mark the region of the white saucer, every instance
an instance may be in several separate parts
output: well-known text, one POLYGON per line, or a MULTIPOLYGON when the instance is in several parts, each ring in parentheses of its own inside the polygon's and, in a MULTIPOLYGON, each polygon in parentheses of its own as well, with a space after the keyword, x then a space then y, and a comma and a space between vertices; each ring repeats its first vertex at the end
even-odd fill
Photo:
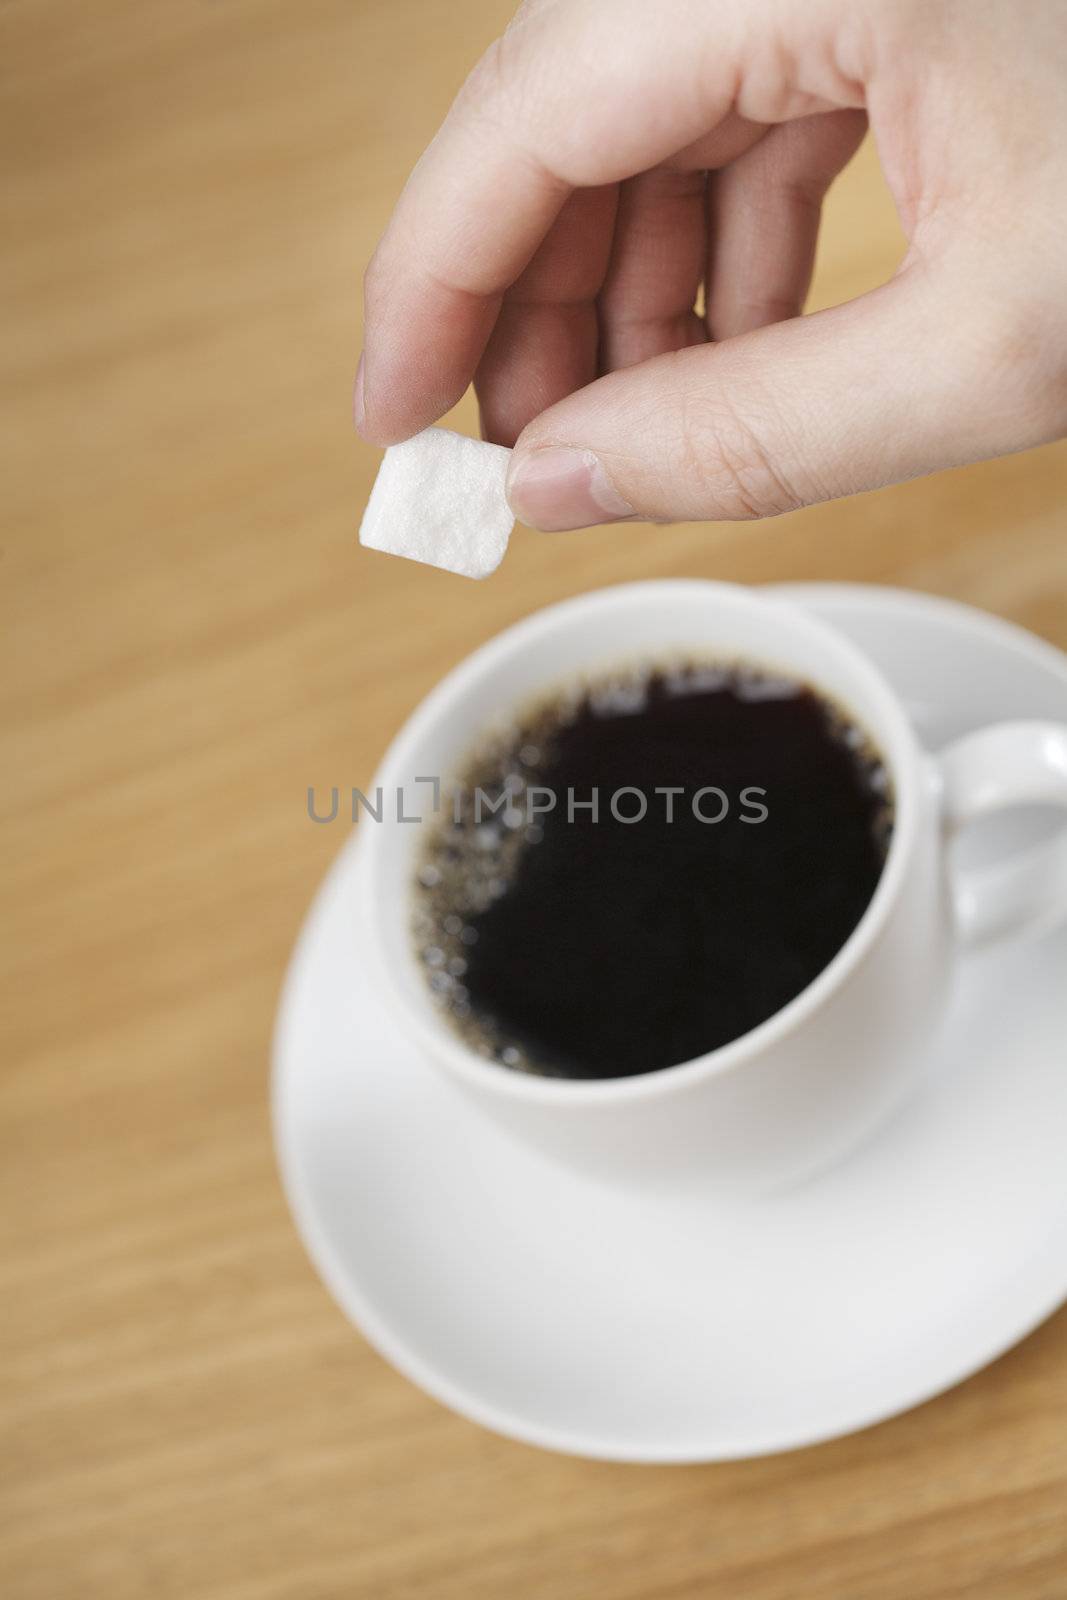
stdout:
MULTIPOLYGON (((967 958, 945 1046, 923 1093, 842 1167, 786 1195, 729 1206, 710 1197, 605 1188, 554 1167, 489 1124, 395 1035, 362 971, 350 912, 358 852, 350 839, 315 901, 292 961, 276 1031, 274 1097, 276 1139, 285 1188, 305 1245, 338 1302, 384 1356, 437 1399, 498 1432, 546 1447, 607 1459, 668 1462, 736 1458, 792 1448, 858 1429, 929 1398, 992 1360, 1053 1311, 1067 1291, 1067 935, 967 958)), ((1067 658, 1016 629, 968 608, 892 590, 798 584, 781 590, 851 635, 895 681, 929 745, 1001 716, 1067 717, 1067 658)))

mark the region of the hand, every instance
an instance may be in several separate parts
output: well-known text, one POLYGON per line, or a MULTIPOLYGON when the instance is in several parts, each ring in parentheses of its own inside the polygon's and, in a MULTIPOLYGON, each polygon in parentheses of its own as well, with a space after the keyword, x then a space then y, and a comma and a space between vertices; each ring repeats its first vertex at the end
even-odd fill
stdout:
POLYGON ((518 517, 546 529, 615 519, 754 518, 1049 440, 1067 433, 1067 0, 530 0, 477 66, 408 182, 367 273, 365 354, 357 381, 357 420, 365 437, 380 444, 401 440, 438 419, 475 380, 487 438, 514 446, 508 493, 518 517), (823 193, 860 142, 868 118, 910 245, 892 281, 848 304, 803 318, 823 193), (703 283, 706 313, 693 309, 703 283))

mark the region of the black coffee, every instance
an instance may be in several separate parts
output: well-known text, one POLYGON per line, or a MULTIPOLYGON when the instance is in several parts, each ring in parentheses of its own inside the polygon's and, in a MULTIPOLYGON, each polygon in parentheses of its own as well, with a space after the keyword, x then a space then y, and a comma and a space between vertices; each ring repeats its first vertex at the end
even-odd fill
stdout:
POLYGON ((766 1020, 807 986, 839 950, 863 914, 879 880, 892 828, 892 800, 886 768, 864 732, 837 707, 805 685, 744 667, 692 664, 620 673, 558 694, 481 743, 428 840, 418 874, 414 931, 430 985, 454 1025, 478 1051, 520 1070, 580 1079, 623 1076, 663 1068, 724 1045, 766 1020))

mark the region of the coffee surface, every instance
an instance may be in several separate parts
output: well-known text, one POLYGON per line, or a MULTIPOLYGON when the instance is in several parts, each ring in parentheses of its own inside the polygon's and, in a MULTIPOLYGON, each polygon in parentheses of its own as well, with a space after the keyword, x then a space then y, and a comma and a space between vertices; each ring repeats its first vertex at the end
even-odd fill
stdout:
POLYGON ((747 667, 691 664, 623 673, 561 692, 480 743, 427 840, 415 885, 414 933, 431 989, 454 1026, 477 1051, 516 1069, 581 1079, 625 1076, 670 1066, 726 1044, 772 1016, 806 987, 842 947, 869 903, 883 867, 892 827, 892 800, 885 766, 861 728, 808 686, 747 667))

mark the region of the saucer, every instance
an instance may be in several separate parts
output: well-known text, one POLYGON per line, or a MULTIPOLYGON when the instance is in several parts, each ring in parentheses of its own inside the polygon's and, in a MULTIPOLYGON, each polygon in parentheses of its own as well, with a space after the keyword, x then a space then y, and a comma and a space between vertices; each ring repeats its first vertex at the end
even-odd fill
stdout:
MULTIPOLYGON (((387 1360, 442 1403, 497 1432, 544 1447, 596 1458, 649 1462, 712 1461, 782 1451, 845 1434, 909 1408, 960 1381, 1013 1345, 1067 1296, 1067 932, 964 956, 947 1026, 921 1092, 844 1163, 790 1192, 743 1201, 680 1190, 608 1187, 554 1165, 481 1117, 397 1032, 362 969, 351 908, 360 855, 353 835, 329 873, 302 931, 283 992, 275 1039, 274 1124, 283 1183, 304 1245, 338 1303, 387 1360)), ((1067 718, 1067 658, 1013 626, 961 605, 898 591, 858 586, 790 585, 774 589, 846 633, 875 660, 898 690, 929 748, 1000 717, 1067 718)), ((1029 814, 969 844, 975 853, 1038 840, 1045 819, 1029 814)))

